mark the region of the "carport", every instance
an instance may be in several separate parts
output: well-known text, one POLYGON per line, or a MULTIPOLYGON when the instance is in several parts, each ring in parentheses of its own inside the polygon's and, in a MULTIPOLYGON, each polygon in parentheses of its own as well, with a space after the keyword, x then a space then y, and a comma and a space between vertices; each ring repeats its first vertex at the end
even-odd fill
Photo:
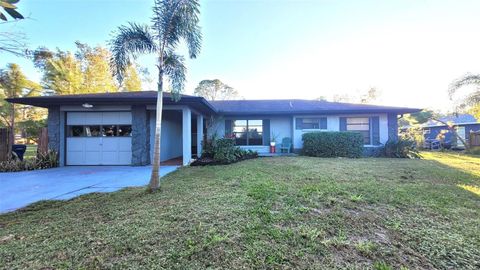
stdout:
MULTIPOLYGON (((155 124, 157 91, 140 91, 138 92, 126 92, 34 97, 7 99, 9 102, 48 108, 48 126, 49 148, 59 152, 60 166, 109 165, 150 165, 153 157, 153 148, 155 124)), ((160 157, 162 161, 182 158, 182 165, 188 165, 194 156, 200 156, 205 127, 204 118, 215 113, 215 109, 204 98, 195 96, 181 95, 179 100, 174 100, 169 93, 164 93, 163 103, 161 149, 160 157)))

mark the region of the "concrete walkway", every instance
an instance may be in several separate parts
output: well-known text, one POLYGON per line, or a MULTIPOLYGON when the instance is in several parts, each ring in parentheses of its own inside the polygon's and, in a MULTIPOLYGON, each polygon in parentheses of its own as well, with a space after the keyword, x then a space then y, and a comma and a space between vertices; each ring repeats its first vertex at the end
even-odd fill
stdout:
MULTIPOLYGON (((12 211, 26 206, 32 203, 42 200, 67 200, 83 194, 94 192, 113 192, 125 187, 144 186, 148 183, 151 170, 150 166, 133 167, 129 166, 69 166, 43 170, 9 173, 0 173, 0 213, 12 211)), ((176 170, 179 166, 162 166, 160 170, 162 176, 176 170)))

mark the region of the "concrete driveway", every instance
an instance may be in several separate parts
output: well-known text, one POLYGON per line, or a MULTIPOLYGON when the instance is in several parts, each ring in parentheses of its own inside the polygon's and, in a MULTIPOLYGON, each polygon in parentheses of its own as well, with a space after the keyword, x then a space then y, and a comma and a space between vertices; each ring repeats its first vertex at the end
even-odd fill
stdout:
MULTIPOLYGON (((41 200, 66 200, 84 194, 94 192, 112 192, 125 187, 143 186, 147 184, 149 180, 151 170, 150 166, 133 167, 129 166, 69 166, 43 170, 9 173, 0 173, 0 213, 9 212, 41 200)), ((179 166, 162 166, 160 170, 162 176, 176 170, 179 166)))

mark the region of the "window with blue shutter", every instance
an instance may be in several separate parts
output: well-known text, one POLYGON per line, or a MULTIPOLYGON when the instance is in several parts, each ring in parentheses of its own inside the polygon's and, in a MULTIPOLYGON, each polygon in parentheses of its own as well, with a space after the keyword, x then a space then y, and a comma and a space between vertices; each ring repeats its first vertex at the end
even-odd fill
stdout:
POLYGON ((317 117, 313 118, 297 118, 296 121, 296 128, 297 130, 301 130, 305 129, 312 130, 318 129, 319 130, 326 130, 327 128, 327 118, 325 117, 317 117))

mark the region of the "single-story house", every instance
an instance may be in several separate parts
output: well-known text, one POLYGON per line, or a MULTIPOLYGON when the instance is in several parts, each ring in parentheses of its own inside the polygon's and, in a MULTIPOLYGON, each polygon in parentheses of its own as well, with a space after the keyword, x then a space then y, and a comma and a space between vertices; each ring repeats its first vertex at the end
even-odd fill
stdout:
MULTIPOLYGON (((312 100, 289 99, 283 100, 244 100, 208 101, 201 97, 182 95, 180 101, 173 101, 169 93, 164 93, 163 106, 161 146, 161 161, 180 158, 184 166, 189 164, 195 156, 201 155, 203 138, 216 134, 218 137, 233 136, 236 140, 236 144, 243 148, 255 150, 260 153, 269 151, 270 139, 273 134, 279 144, 284 137, 292 138, 294 152, 302 149, 302 133, 321 131, 354 131, 363 134, 365 149, 373 149, 379 147, 389 139, 396 139, 398 135, 397 117, 403 114, 416 112, 420 109, 343 103, 312 100)), ((127 92, 33 97, 6 99, 10 102, 48 108, 48 127, 49 147, 59 152, 61 166, 70 165, 149 165, 152 157, 157 92, 153 91, 127 92)))
POLYGON ((456 115, 452 115, 440 118, 441 122, 433 120, 430 120, 421 126, 423 130, 425 140, 426 139, 436 139, 443 135, 443 141, 450 142, 453 146, 460 147, 464 147, 463 143, 455 137, 453 135, 448 128, 443 122, 454 125, 458 135, 468 142, 470 137, 470 133, 473 132, 480 131, 480 121, 472 115, 468 114, 460 114, 456 115))

